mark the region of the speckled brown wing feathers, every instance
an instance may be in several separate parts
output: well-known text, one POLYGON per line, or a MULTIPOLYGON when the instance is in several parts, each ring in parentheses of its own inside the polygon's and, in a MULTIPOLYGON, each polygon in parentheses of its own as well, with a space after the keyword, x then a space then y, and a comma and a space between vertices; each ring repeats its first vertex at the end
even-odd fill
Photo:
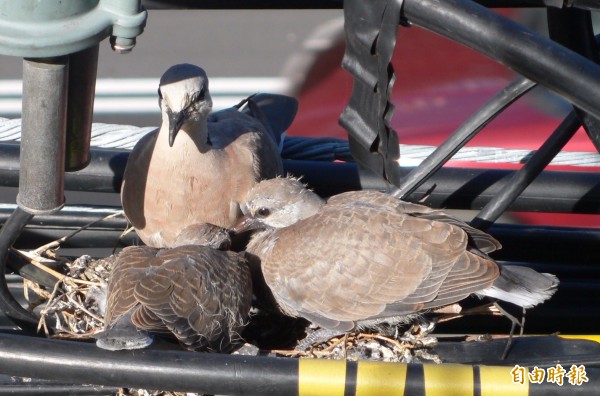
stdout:
POLYGON ((469 237, 462 229, 448 222, 434 221, 402 213, 396 205, 390 205, 386 195, 377 192, 334 196, 319 213, 292 226, 275 232, 276 243, 271 252, 264 257, 262 266, 266 281, 284 310, 291 314, 306 317, 326 327, 338 322, 337 328, 353 327, 353 322, 365 319, 407 314, 424 308, 442 305, 460 300, 480 287, 489 286, 498 275, 496 263, 465 251, 469 237))
MULTIPOLYGON (((105 317, 105 323, 108 327, 113 325, 132 310, 138 303, 134 295, 133 287, 140 278, 140 274, 152 265, 160 265, 160 262, 154 260, 158 249, 142 246, 136 246, 134 247, 128 247, 122 250, 116 260, 110 275, 108 285, 108 292, 107 305, 105 317)), ((167 330, 160 322, 152 321, 150 322, 156 325, 155 330, 167 330)), ((149 321, 145 328, 152 327, 149 321)))
POLYGON ((188 349, 193 350, 206 347, 211 350, 221 351, 226 350, 241 332, 251 306, 252 288, 250 274, 243 255, 236 253, 219 251, 203 246, 188 245, 162 251, 145 247, 127 248, 122 252, 109 284, 109 301, 107 309, 106 322, 108 327, 130 312, 133 324, 139 329, 156 332, 171 332, 188 349))
POLYGON ((441 210, 430 208, 426 206, 409 202, 399 200, 390 195, 374 191, 350 191, 332 197, 327 204, 343 207, 352 207, 356 208, 362 206, 376 208, 379 210, 391 211, 435 221, 439 221, 451 224, 460 228, 467 233, 474 248, 484 253, 489 253, 501 249, 501 244, 489 234, 477 229, 454 217, 449 215, 441 210))
MULTIPOLYGON (((198 246, 190 245, 164 252, 157 257, 165 264, 150 269, 144 277, 140 279, 135 288, 135 297, 145 308, 160 318, 167 328, 189 349, 196 349, 206 346, 213 350, 223 350, 238 337, 245 323, 251 305, 252 289, 250 275, 244 259, 238 253, 222 252, 198 246), (206 266, 207 261, 214 265, 206 266)), ((137 325, 135 316, 131 319, 137 325)))

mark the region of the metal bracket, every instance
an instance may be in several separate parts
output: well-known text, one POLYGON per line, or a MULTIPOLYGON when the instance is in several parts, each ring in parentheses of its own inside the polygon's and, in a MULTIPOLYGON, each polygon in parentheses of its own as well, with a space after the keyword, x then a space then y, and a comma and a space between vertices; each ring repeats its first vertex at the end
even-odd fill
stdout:
POLYGON ((32 0, 0 0, 0 54, 36 58, 61 56, 81 51, 94 45, 111 35, 114 50, 118 52, 129 52, 135 44, 136 37, 142 33, 146 22, 147 13, 140 5, 140 0, 46 0, 42 1, 32 0))

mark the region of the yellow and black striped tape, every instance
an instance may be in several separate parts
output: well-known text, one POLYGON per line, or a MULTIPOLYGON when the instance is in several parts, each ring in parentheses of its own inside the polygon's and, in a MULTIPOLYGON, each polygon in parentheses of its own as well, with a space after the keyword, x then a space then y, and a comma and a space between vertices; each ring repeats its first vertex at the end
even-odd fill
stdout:
POLYGON ((584 340, 593 341, 597 343, 600 343, 600 335, 585 334, 581 335, 569 335, 561 334, 557 337, 565 339, 580 340, 584 340))
MULTIPOLYGON (((337 361, 313 359, 299 359, 299 365, 297 393, 301 396, 318 396, 322 395, 343 396, 398 396, 409 395, 438 396, 471 395, 475 396, 532 395, 546 395, 549 391, 561 394, 570 394, 575 390, 582 391, 586 394, 600 394, 600 381, 588 375, 589 381, 580 385, 570 385, 566 378, 562 387, 554 383, 529 383, 525 373, 523 384, 513 381, 513 366, 495 366, 448 364, 408 364, 373 362, 366 361, 356 362, 337 361)), ((290 394, 296 393, 290 389, 290 394)))

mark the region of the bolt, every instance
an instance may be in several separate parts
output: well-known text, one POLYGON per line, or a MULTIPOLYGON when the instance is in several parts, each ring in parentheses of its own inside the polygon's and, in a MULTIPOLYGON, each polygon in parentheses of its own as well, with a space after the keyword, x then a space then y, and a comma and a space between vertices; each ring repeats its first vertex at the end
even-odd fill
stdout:
POLYGON ((136 38, 125 38, 121 37, 111 36, 110 39, 110 43, 113 50, 118 53, 123 54, 131 52, 136 43, 136 38))

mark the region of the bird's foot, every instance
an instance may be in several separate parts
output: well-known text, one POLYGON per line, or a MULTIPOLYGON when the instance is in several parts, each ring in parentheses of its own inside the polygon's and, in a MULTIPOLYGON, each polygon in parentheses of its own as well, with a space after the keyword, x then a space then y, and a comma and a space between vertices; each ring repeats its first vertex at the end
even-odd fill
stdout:
POLYGON ((344 334, 343 332, 321 328, 313 329, 309 327, 307 330, 307 336, 302 340, 298 343, 295 349, 297 351, 306 351, 315 346, 324 343, 328 341, 332 338, 344 334))
POLYGON ((501 359, 505 360, 509 352, 512 345, 513 336, 516 328, 518 325, 520 329, 519 335, 522 336, 524 331, 525 317, 526 310, 523 308, 522 312, 522 316, 521 320, 519 320, 501 307, 496 301, 494 304, 495 308, 505 317, 511 321, 511 327, 510 331, 501 359))
POLYGON ((369 332, 353 332, 341 334, 337 331, 309 328, 307 337, 298 344, 294 351, 290 351, 285 355, 302 356, 310 356, 328 359, 369 360, 407 363, 428 361, 440 362, 439 357, 430 349, 437 344, 437 338, 429 335, 435 326, 435 322, 421 320, 404 332, 406 328, 390 325, 381 325, 369 332))
POLYGON ((437 345, 437 338, 429 335, 435 328, 436 322, 432 320, 427 320, 421 317, 418 322, 414 324, 398 338, 399 340, 414 346, 415 347, 429 347, 437 345))

